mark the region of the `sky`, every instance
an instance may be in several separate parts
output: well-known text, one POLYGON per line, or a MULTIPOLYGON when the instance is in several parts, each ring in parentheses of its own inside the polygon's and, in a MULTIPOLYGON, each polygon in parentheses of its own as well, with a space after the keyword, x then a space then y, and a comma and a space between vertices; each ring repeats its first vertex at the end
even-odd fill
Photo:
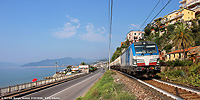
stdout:
MULTIPOLYGON (((97 59, 101 59, 108 58, 109 38, 109 0, 0 0, 0 62, 26 63, 38 61, 46 59, 54 59, 67 57, 78 58, 97 59)), ((140 27, 151 11, 159 0, 113 0, 113 17, 111 39, 111 53, 114 53, 115 49, 120 46, 125 39, 128 32, 132 30, 136 30, 140 27)), ((179 9, 179 0, 172 0, 169 4, 157 17, 162 17, 175 10, 179 9)), ((162 8, 169 0, 161 0, 159 4, 142 28, 143 29, 162 8)))

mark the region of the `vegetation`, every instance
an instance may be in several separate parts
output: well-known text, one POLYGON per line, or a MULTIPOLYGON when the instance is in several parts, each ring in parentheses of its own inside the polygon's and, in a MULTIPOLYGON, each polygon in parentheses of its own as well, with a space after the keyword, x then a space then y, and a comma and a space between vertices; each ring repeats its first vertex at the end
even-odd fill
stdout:
POLYGON ((167 54, 169 52, 171 52, 172 46, 172 44, 168 44, 166 45, 165 45, 163 49, 166 50, 167 54))
POLYGON ((167 26, 167 30, 165 30, 162 26, 162 24, 158 21, 159 22, 155 22, 159 24, 156 26, 150 26, 150 24, 148 24, 145 28, 145 40, 148 41, 153 41, 157 44, 159 49, 162 50, 166 50, 167 53, 171 51, 172 47, 175 47, 175 50, 182 49, 184 50, 192 46, 199 46, 200 44, 200 20, 198 19, 190 21, 193 23, 190 25, 189 25, 186 23, 178 22, 174 24, 171 24, 167 26), (153 30, 154 28, 155 32, 154 34, 150 32, 152 28, 153 30), (160 36, 159 32, 163 32, 164 33, 160 36))
POLYGON ((130 44, 129 45, 129 40, 128 39, 120 46, 122 47, 117 47, 117 48, 113 55, 111 59, 111 62, 115 60, 117 58, 122 54, 122 50, 128 48, 130 44))
POLYGON ((168 33, 173 33, 173 32, 175 28, 176 27, 172 24, 171 24, 167 26, 167 29, 168 33))
POLYGON ((176 28, 174 34, 175 32, 173 39, 172 37, 173 44, 174 46, 180 48, 178 49, 183 49, 184 54, 184 58, 186 58, 186 54, 185 56, 186 52, 185 54, 185 49, 191 46, 192 46, 193 42, 192 44, 193 37, 192 39, 192 34, 190 33, 192 33, 190 29, 189 30, 188 26, 182 23, 176 26, 178 27, 176 28))
POLYGON ((149 27, 145 27, 144 32, 145 32, 145 36, 149 36, 151 32, 151 29, 149 27))
POLYGON ((83 62, 79 65, 88 65, 84 62, 83 62))
POLYGON ((96 68, 98 67, 89 66, 89 71, 92 72, 98 69, 96 68))
POLYGON ((171 61, 167 61, 165 64, 165 65, 174 67, 177 66, 189 66, 193 65, 193 62, 190 60, 184 60, 182 61, 178 59, 171 61))
POLYGON ((112 71, 107 70, 106 72, 100 80, 96 83, 95 84, 88 92, 84 97, 80 97, 75 100, 79 100, 107 100, 134 100, 135 98, 135 96, 128 93, 124 91, 122 91, 123 84, 118 84, 113 82, 112 74, 116 74, 112 71))
POLYGON ((199 46, 200 44, 200 24, 197 25, 197 23, 200 23, 200 20, 193 20, 192 22, 192 26, 191 30, 192 28, 192 33, 194 33, 193 37, 195 41, 194 45, 195 43, 195 46, 199 46))
POLYGON ((70 65, 65 68, 72 68, 72 66, 70 65))
POLYGON ((184 66, 186 67, 184 67, 175 69, 176 68, 172 67, 171 66, 170 71, 165 70, 165 72, 159 73, 158 72, 158 76, 162 77, 160 78, 164 80, 169 80, 175 82, 175 83, 184 84, 191 86, 200 87, 200 63, 197 64, 195 64, 189 67, 184 66))

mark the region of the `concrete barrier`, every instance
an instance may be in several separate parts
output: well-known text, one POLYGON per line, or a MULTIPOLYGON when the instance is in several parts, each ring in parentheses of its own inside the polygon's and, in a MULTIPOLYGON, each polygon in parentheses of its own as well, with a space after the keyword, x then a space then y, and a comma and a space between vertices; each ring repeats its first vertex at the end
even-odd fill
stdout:
POLYGON ((56 77, 52 79, 47 79, 34 82, 32 82, 20 84, 15 85, 6 87, 0 88, 0 97, 3 97, 4 95, 16 92, 19 92, 26 89, 30 89, 35 87, 39 87, 40 86, 49 84, 55 82, 67 79, 81 75, 86 74, 84 73, 77 73, 79 74, 75 74, 68 76, 56 77))

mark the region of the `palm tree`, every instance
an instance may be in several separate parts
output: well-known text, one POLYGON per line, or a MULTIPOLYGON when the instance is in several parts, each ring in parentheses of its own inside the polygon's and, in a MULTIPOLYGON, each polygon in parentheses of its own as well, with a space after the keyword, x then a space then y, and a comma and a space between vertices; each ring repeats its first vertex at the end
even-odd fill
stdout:
POLYGON ((184 54, 184 58, 186 58, 185 51, 185 49, 189 47, 193 44, 193 40, 192 33, 189 27, 186 25, 182 23, 180 23, 180 25, 179 23, 175 29, 174 33, 174 37, 172 37, 173 44, 176 48, 178 46, 179 49, 183 49, 184 54))

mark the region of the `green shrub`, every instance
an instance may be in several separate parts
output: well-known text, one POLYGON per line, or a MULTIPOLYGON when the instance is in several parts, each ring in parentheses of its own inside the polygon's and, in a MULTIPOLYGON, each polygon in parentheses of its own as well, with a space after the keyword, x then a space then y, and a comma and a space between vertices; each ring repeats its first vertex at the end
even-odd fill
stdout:
MULTIPOLYGON (((200 87, 200 63, 196 64, 194 64, 191 66, 185 66, 180 69, 180 68, 175 69, 174 67, 170 67, 170 70, 168 71, 157 74, 157 75, 161 77, 161 79, 165 80, 169 80, 173 81, 177 83, 189 85, 193 86, 200 87)), ((187 63, 183 63, 186 65, 186 64, 189 65, 192 63, 189 61, 185 62, 187 63)))
POLYGON ((166 62, 167 66, 174 66, 172 67, 179 66, 189 66, 193 65, 193 62, 190 60, 184 60, 182 61, 178 59, 172 61, 168 61, 166 62))

